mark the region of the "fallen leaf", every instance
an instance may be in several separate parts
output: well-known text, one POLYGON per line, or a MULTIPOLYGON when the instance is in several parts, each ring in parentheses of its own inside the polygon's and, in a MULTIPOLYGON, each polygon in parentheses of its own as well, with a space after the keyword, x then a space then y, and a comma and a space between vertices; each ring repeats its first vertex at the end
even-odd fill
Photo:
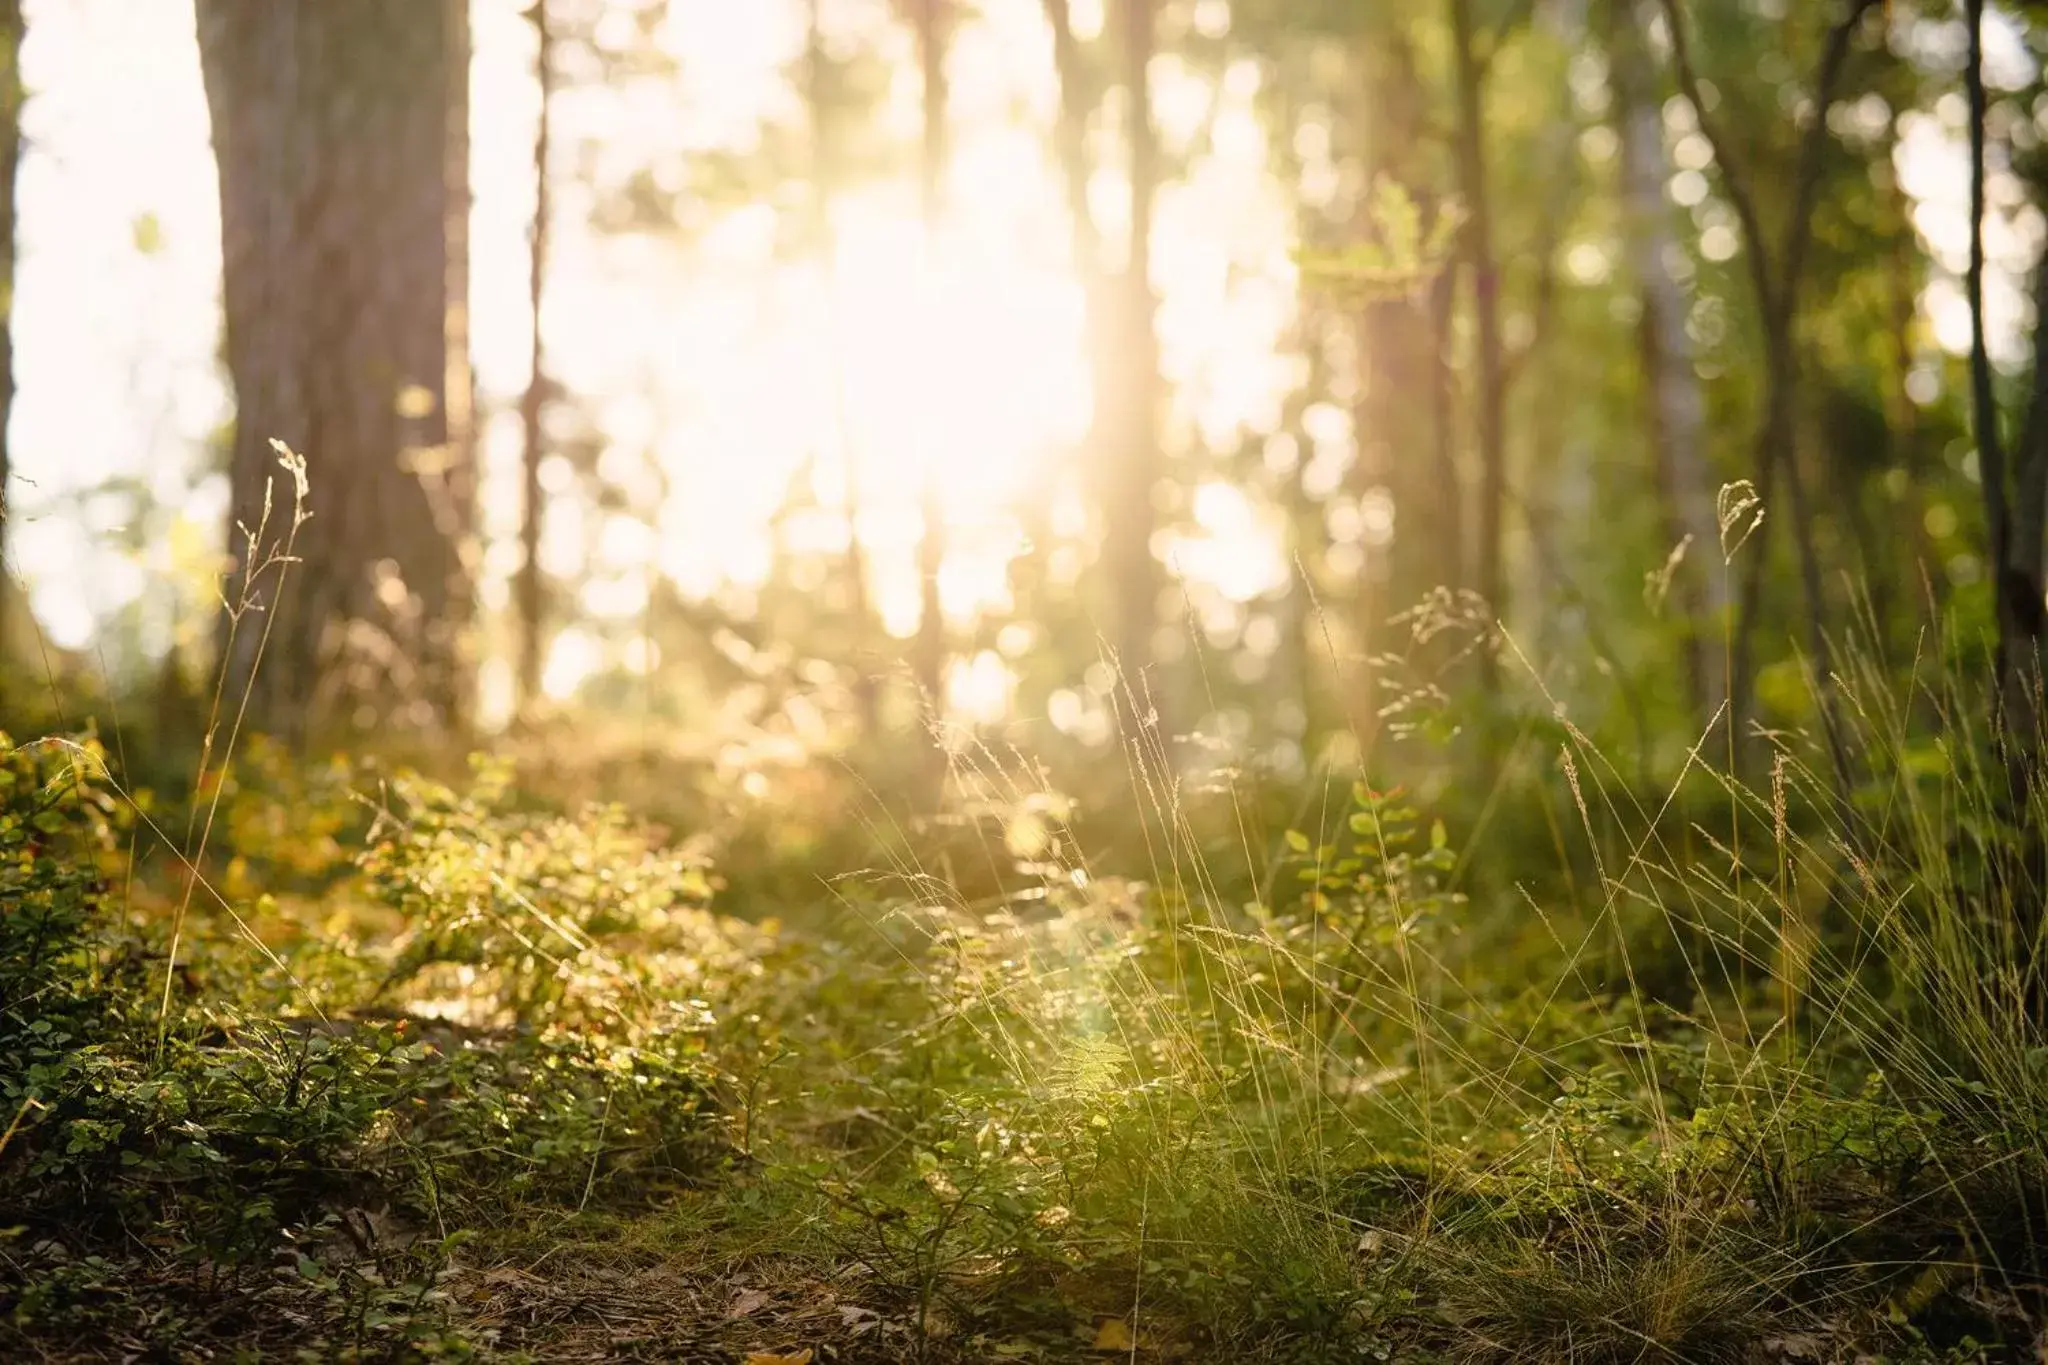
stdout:
POLYGON ((1099 1323, 1092 1349, 1099 1351, 1114 1351, 1129 1352, 1136 1348, 1136 1338, 1129 1324, 1121 1318, 1108 1318, 1099 1323))
POLYGON ((810 1347, 791 1352, 750 1352, 744 1358, 743 1365, 810 1365, 814 1358, 814 1353, 810 1347))
POLYGON ((875 1328, 880 1322, 879 1314, 869 1309, 856 1305, 837 1305, 835 1310, 840 1317, 842 1326, 857 1335, 875 1328))

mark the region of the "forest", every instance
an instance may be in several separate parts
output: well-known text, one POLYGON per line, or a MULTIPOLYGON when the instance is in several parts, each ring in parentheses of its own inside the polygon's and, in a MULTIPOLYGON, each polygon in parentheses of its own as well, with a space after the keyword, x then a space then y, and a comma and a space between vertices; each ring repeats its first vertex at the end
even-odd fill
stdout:
POLYGON ((9 1361, 1345 1362, 1943 1364, 2048 1361, 2048 4, 2035 0, 0 0, 0 1358, 9 1361))

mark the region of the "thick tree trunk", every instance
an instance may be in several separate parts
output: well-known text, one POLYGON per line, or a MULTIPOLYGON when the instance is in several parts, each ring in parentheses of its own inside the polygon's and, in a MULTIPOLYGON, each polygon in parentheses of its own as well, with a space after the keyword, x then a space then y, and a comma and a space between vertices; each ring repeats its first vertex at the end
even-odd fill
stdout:
POLYGON ((198 0, 199 35, 221 184, 228 366, 238 401, 232 464, 231 548, 240 558, 229 600, 249 606, 222 626, 223 685, 231 699, 247 691, 249 724, 291 737, 328 718, 442 727, 462 724, 468 691, 462 646, 471 614, 469 546, 473 518, 466 296, 468 18, 464 0, 198 0), (291 486, 280 482, 270 440, 284 440, 308 460, 311 518, 296 533, 294 565, 265 564, 290 525, 291 486))
POLYGON ((1674 542, 1689 540, 1677 596, 1690 621, 1686 646, 1701 731, 1720 712, 1727 698, 1726 656, 1720 632, 1728 626, 1731 593, 1718 542, 1716 485, 1707 450, 1705 404, 1686 323, 1690 303, 1667 263, 1680 249, 1663 189, 1669 174, 1659 103, 1650 88, 1639 24, 1630 6, 1618 6, 1610 46, 1615 121, 1621 149, 1621 186, 1627 251, 1642 299, 1641 350, 1647 401, 1644 406, 1667 508, 1667 523, 1674 542))
MULTIPOLYGON (((1370 750, 1383 704, 1375 660, 1399 652, 1387 621, 1439 586, 1462 587, 1467 582, 1466 481, 1459 463, 1455 381, 1450 335, 1459 263, 1453 256, 1423 288, 1368 300, 1358 311, 1354 332, 1359 372, 1352 414, 1357 450, 1349 479, 1353 497, 1390 500, 1395 514, 1391 542, 1367 555, 1350 608, 1358 644, 1349 711, 1370 750)), ((1420 78, 1412 45, 1397 19, 1358 43, 1358 99, 1339 124, 1360 137, 1356 152, 1363 187, 1387 181, 1409 187, 1426 182, 1428 94, 1420 78)), ((1356 203, 1352 231, 1369 240, 1381 227, 1372 218, 1369 189, 1356 203)))

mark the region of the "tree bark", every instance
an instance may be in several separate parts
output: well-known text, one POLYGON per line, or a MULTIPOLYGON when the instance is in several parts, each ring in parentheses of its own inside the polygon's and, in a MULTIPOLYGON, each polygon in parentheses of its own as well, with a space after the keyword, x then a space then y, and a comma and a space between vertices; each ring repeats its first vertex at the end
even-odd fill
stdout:
MULTIPOLYGON (((1356 315, 1354 333, 1359 369, 1352 414, 1357 450, 1349 482, 1354 498, 1390 497, 1396 515, 1391 543, 1367 557, 1349 609, 1358 644, 1349 708, 1368 750, 1375 739, 1381 706, 1379 659, 1400 652, 1388 620, 1437 587, 1461 588, 1467 584, 1466 481, 1459 459, 1455 376, 1450 336, 1460 262, 1454 253, 1414 290, 1367 299, 1356 315)), ((1351 230, 1367 240, 1381 229, 1371 210, 1372 186, 1388 180, 1408 188, 1429 183, 1430 133, 1426 112, 1429 100, 1411 41, 1397 17, 1358 42, 1357 96, 1338 125, 1355 136, 1364 192, 1355 202, 1351 230)))
POLYGON ((238 404, 231 468, 231 548, 240 556, 228 599, 245 607, 222 624, 222 685, 230 699, 245 695, 253 727, 300 739, 317 719, 459 728, 466 716, 473 482, 466 310, 468 16, 462 0, 198 0, 198 29, 221 184, 227 361, 238 404), (292 566, 269 560, 290 520, 291 486, 278 483, 273 437, 304 454, 309 469, 311 518, 297 533, 292 566))

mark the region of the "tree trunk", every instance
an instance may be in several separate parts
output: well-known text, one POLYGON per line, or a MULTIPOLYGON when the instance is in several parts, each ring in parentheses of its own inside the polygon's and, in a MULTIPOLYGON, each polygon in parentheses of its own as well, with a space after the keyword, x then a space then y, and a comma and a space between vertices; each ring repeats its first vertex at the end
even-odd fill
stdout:
POLYGON ((1113 351, 1121 362, 1112 393, 1096 397, 1106 406, 1109 446, 1103 453, 1110 464, 1106 556, 1114 597, 1114 643, 1127 685, 1140 696, 1152 692, 1142 679, 1150 661, 1161 577, 1151 544, 1156 522, 1152 493, 1159 474, 1157 415, 1160 385, 1150 266, 1153 207, 1160 176, 1160 162, 1147 76, 1153 49, 1156 0, 1123 0, 1124 35, 1123 46, 1129 164, 1129 237, 1113 351))
MULTIPOLYGON (((1457 139, 1459 179, 1467 214, 1466 253, 1471 272, 1477 340, 1478 385, 1476 434, 1481 481, 1475 585, 1495 620, 1506 618, 1507 608, 1504 568, 1504 520, 1507 484, 1505 416, 1506 384, 1501 335, 1499 274, 1495 258, 1485 143, 1483 73, 1476 50, 1470 0, 1449 0, 1459 112, 1457 139)), ((1498 690, 1498 664, 1493 649, 1479 650, 1482 688, 1490 695, 1498 690)))
MULTIPOLYGON (((21 120, 24 92, 20 71, 20 54, 24 32, 21 0, 0 0, 0 566, 5 566, 4 554, 13 516, 9 488, 11 466, 8 430, 14 396, 12 311, 15 277, 17 222, 16 180, 22 145, 21 120)), ((0 593, 0 663, 4 663, 14 624, 8 618, 13 594, 0 593)))
MULTIPOLYGON (((1740 155, 1717 122, 1691 59, 1687 23, 1680 0, 1660 0, 1679 84, 1712 151, 1724 188, 1742 229, 1742 246, 1761 320, 1765 355, 1764 410, 1756 436, 1754 485, 1757 496, 1768 509, 1781 469, 1790 487, 1792 531, 1807 606, 1806 643, 1817 680, 1823 724, 1838 779, 1846 780, 1845 753, 1835 716, 1818 557, 1796 462, 1797 348, 1795 338, 1800 293, 1825 154, 1830 142, 1826 119, 1858 27, 1881 0, 1844 0, 1842 17, 1829 30, 1815 76, 1782 236, 1774 242, 1766 235, 1740 155)), ((1754 640, 1768 559, 1767 535, 1751 551, 1739 593, 1729 676, 1729 720, 1738 772, 1744 769, 1747 750, 1739 741, 1751 707, 1754 677, 1754 640)))
MULTIPOLYGON (((2048 367, 2043 335, 2048 329, 2048 260, 2037 265, 2034 292, 2036 324, 2034 372, 2026 416, 2014 454, 2014 494, 2011 537, 2006 560, 2015 578, 2008 588, 2016 595, 2015 614, 2021 624, 2027 624, 2026 602, 2041 604, 2043 597, 2044 559, 2048 537, 2048 367)), ((2035 653, 2040 653, 2042 632, 2037 621, 2033 629, 2035 653)))
MULTIPOLYGON (((2044 634, 2042 574, 2043 471, 2037 416, 2040 399, 2040 363, 2036 357, 2036 401, 2020 453, 2017 490, 2009 485, 1984 321, 1987 96, 1982 73, 1983 0, 1967 0, 1968 58, 1965 70, 1969 116, 1970 168, 1970 249, 1966 280, 1971 322, 1971 381, 1972 413, 1998 630, 1993 723, 2008 745, 2007 764, 2015 808, 2024 811, 2041 742, 2041 650, 2044 634)), ((2037 280, 2037 301, 2045 297, 2037 280)))
POLYGON ((447 728, 463 723, 468 693, 463 646, 471 611, 469 563, 473 489, 466 307, 468 18, 464 0, 198 0, 198 31, 220 175, 228 367, 237 398, 230 532, 239 561, 228 599, 248 609, 230 613, 221 630, 223 685, 230 699, 246 693, 250 725, 297 739, 326 718, 447 728), (278 482, 272 438, 298 449, 308 461, 310 518, 295 536, 292 566, 270 559, 291 526, 291 485, 278 482))
POLYGON ((544 508, 540 473, 545 441, 544 424, 547 387, 542 319, 552 196, 549 171, 553 80, 553 35, 546 0, 533 0, 531 16, 537 38, 536 75, 539 103, 533 161, 536 189, 534 217, 530 227, 529 297, 533 328, 528 385, 520 403, 524 445, 521 464, 523 497, 520 536, 522 558, 514 589, 519 629, 516 705, 519 716, 527 716, 540 697, 544 650, 543 599, 539 549, 544 508))
POLYGON ((1069 0, 1043 0, 1051 35, 1055 73, 1060 87, 1055 139, 1061 175, 1070 214, 1073 267, 1081 277, 1092 309, 1100 270, 1100 240, 1086 199, 1091 170, 1086 147, 1087 125, 1096 100, 1083 68, 1079 46, 1072 30, 1069 0))
MULTIPOLYGON (((1454 369, 1449 336, 1459 263, 1453 255, 1423 289, 1369 299, 1358 312, 1354 334, 1359 370, 1352 416, 1357 449, 1350 476, 1353 497, 1391 499, 1395 515, 1391 544, 1366 558, 1350 609, 1358 644, 1351 713, 1370 751, 1383 704, 1377 660, 1400 652, 1387 621, 1439 586, 1461 587, 1466 583, 1465 481, 1458 459, 1454 369)), ((1340 126, 1356 137, 1362 187, 1389 181, 1408 187, 1428 183, 1428 92, 1421 81, 1413 48, 1398 19, 1358 43, 1357 100, 1346 107, 1340 126)), ((1352 231, 1368 240, 1383 227, 1373 219, 1370 188, 1355 204, 1352 231)))
MULTIPOLYGON (((1434 485, 1433 536, 1439 538, 1441 584, 1455 589, 1465 585, 1465 489, 1458 466, 1457 389, 1455 366, 1455 314, 1459 273, 1455 261, 1447 262, 1428 290, 1428 385, 1430 396, 1431 481, 1434 485)), ((1397 401, 1411 398, 1403 394, 1397 401)))
POLYGON ((1663 190, 1669 174, 1659 103, 1650 88, 1639 24, 1630 6, 1617 6, 1610 50, 1615 122, 1621 149, 1621 192, 1627 250, 1641 296, 1641 352, 1647 400, 1644 411, 1654 448, 1673 542, 1690 539, 1677 595, 1690 621, 1686 645, 1701 734, 1721 710, 1727 698, 1726 656, 1720 632, 1729 625, 1729 575, 1719 553, 1715 482, 1707 449, 1705 405, 1686 323, 1688 299, 1666 263, 1680 248, 1663 190))
POLYGON ((868 562, 860 532, 860 467, 848 401, 845 334, 836 263, 836 237, 833 215, 836 161, 830 139, 833 111, 827 108, 826 61, 822 23, 822 0, 806 0, 805 97, 810 143, 810 210, 812 218, 812 246, 819 256, 827 312, 832 410, 842 469, 847 542, 841 569, 846 584, 854 645, 852 683, 855 717, 861 738, 873 738, 879 730, 880 697, 877 667, 871 652, 873 614, 870 597, 868 562))
MULTIPOLYGON (((1947 575, 1937 571, 1935 551, 1925 524, 1929 502, 1926 473, 1921 455, 1920 420, 1909 386, 1915 362, 1913 332, 1916 324, 1922 260, 1912 219, 1912 201, 1895 174, 1889 176, 1888 217, 1892 225, 1886 259, 1892 369, 1885 387, 1886 423, 1908 481, 1908 490, 1896 509, 1898 532, 1912 550, 1911 571, 1898 588, 1907 597, 1923 582, 1937 607, 1946 597, 1947 575)), ((1900 114, 1894 113, 1884 160, 1888 165, 1894 160, 1900 139, 1900 114)), ((1885 603, 1873 600, 1873 611, 1880 623, 1892 619, 1885 603)))
MULTIPOLYGON (((926 327, 936 322, 946 143, 947 88, 945 71, 947 0, 917 0, 917 41, 921 63, 923 116, 920 180, 926 327)), ((940 488, 939 457, 934 426, 925 451, 920 494, 922 529, 919 547, 920 621, 914 652, 914 674, 921 693, 935 715, 943 713, 943 688, 947 643, 940 579, 946 553, 946 532, 940 488)), ((925 338, 935 348, 944 344, 938 336, 925 338)))

